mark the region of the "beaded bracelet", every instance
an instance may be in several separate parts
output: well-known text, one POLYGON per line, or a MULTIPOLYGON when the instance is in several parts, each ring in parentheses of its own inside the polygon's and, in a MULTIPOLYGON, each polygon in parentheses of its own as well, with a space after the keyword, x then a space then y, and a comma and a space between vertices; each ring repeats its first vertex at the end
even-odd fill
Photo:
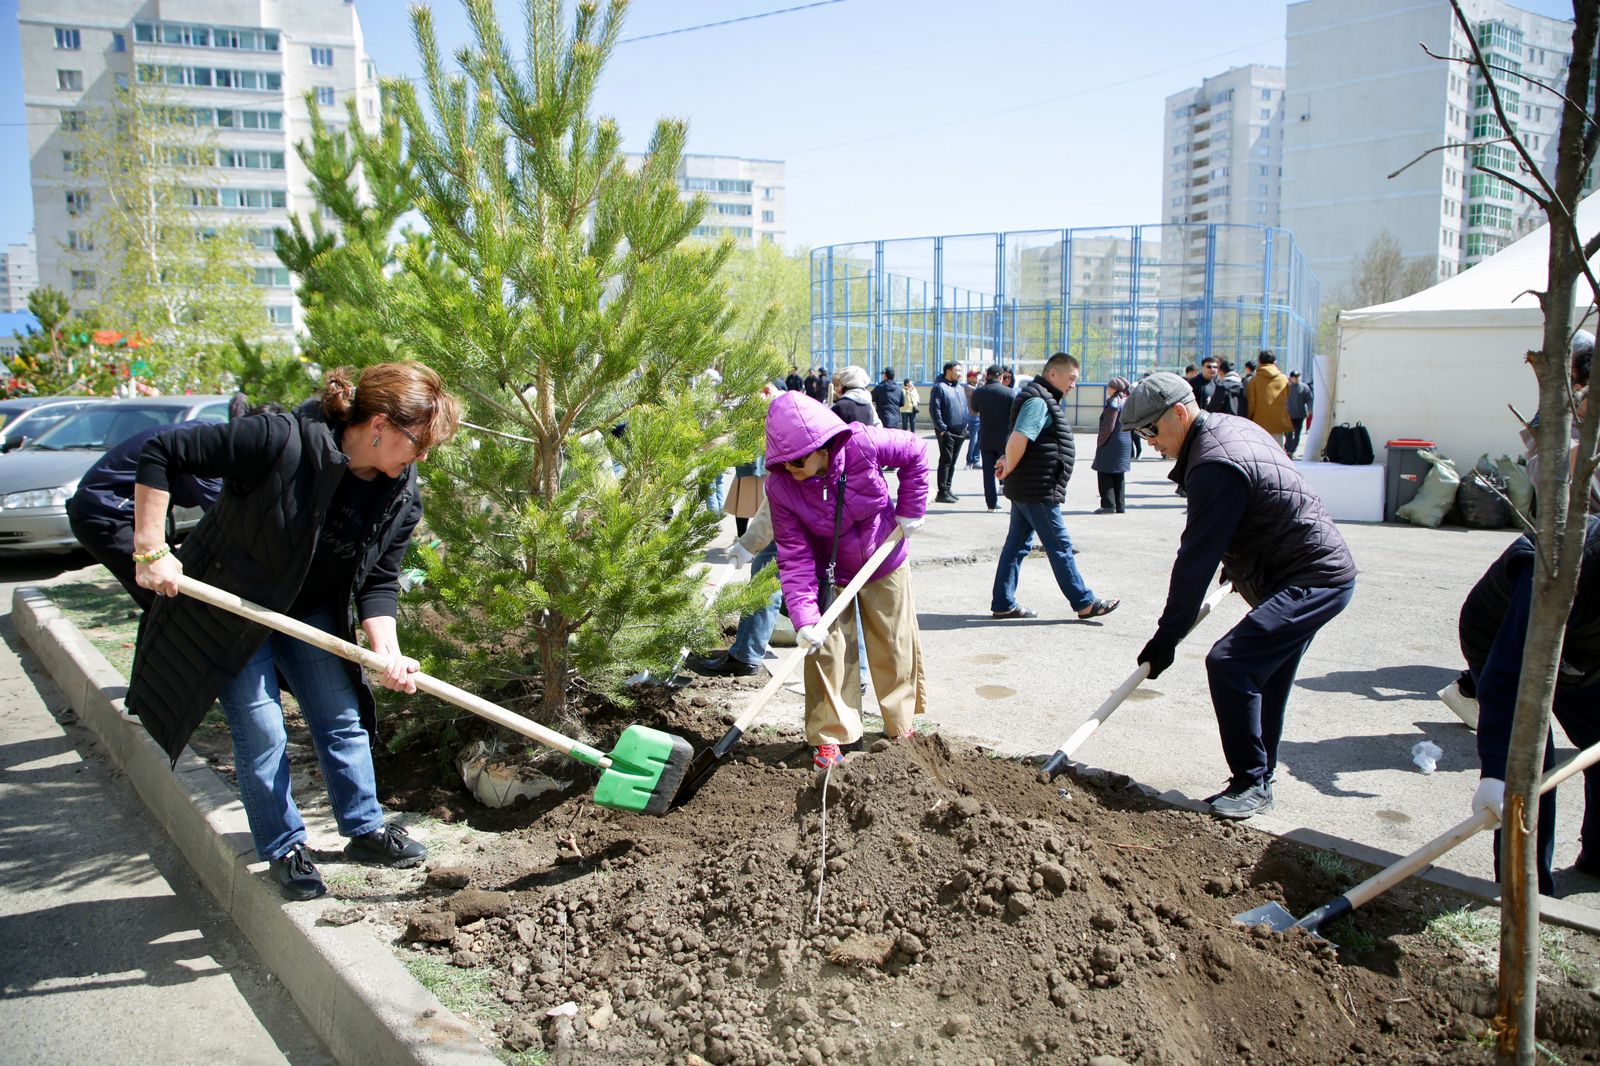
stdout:
POLYGON ((135 563, 141 565, 148 565, 170 554, 171 546, 164 544, 160 547, 148 552, 136 552, 132 554, 132 558, 135 563))

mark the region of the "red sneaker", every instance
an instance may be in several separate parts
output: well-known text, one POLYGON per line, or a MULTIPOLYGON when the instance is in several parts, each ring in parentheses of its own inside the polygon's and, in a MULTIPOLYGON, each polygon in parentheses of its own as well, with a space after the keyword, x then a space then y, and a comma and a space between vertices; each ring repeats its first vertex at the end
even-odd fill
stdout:
POLYGON ((842 763, 843 755, 838 744, 828 743, 816 746, 814 754, 814 765, 818 768, 824 768, 842 763))

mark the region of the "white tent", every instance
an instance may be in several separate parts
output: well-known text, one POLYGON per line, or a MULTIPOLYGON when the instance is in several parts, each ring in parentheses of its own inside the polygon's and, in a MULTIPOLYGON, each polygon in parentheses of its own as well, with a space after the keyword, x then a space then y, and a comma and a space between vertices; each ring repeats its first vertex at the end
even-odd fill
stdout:
MULTIPOLYGON (((1482 454, 1520 456, 1519 426, 1507 403, 1530 419, 1537 409, 1537 384, 1525 354, 1542 346, 1543 314, 1531 290, 1543 290, 1547 278, 1549 227, 1544 226, 1459 275, 1401 300, 1340 313, 1337 352, 1318 384, 1319 409, 1326 398, 1333 408, 1317 431, 1308 455, 1319 454, 1329 425, 1361 421, 1369 430, 1381 463, 1386 439, 1421 438, 1436 441, 1439 451, 1465 470, 1482 454)), ((1580 277, 1576 290, 1574 326, 1595 329, 1589 287, 1580 277)), ((1600 197, 1592 196, 1579 206, 1579 233, 1588 236, 1600 231, 1600 197)))

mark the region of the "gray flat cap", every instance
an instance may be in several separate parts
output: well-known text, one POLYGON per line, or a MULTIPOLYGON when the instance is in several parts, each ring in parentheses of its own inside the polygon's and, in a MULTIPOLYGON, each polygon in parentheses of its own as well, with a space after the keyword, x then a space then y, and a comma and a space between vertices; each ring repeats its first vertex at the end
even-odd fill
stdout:
POLYGON ((1144 378, 1134 385, 1122 413, 1122 425, 1129 430, 1138 430, 1151 424, 1175 404, 1194 397, 1193 389, 1181 376, 1167 372, 1158 372, 1144 378))

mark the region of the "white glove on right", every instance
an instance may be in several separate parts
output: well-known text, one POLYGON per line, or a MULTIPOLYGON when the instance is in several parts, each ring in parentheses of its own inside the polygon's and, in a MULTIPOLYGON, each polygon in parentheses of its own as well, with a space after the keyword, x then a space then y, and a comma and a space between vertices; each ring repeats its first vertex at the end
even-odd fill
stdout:
POLYGON ((1491 810, 1498 821, 1502 817, 1505 782, 1500 779, 1486 777, 1481 779, 1472 799, 1472 809, 1475 813, 1481 810, 1491 810))
POLYGON ((745 549, 740 542, 735 541, 729 550, 728 554, 731 564, 735 570, 741 570, 753 560, 754 554, 745 549))
POLYGON ((826 638, 826 632, 817 625, 807 625, 799 628, 796 632, 796 636, 808 655, 815 654, 822 646, 826 638))
POLYGON ((902 531, 904 537, 908 538, 921 529, 925 523, 925 517, 911 518, 897 516, 896 521, 899 527, 902 531))

